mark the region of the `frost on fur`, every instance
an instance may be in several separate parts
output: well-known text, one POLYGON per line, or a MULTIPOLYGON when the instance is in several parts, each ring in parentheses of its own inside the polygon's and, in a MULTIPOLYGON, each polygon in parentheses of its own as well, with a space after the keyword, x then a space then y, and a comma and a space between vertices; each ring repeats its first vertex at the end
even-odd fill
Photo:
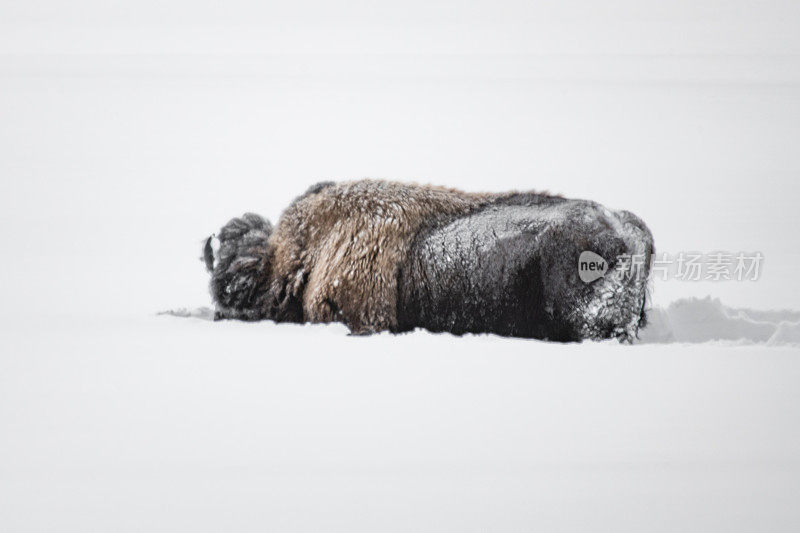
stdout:
POLYGON ((643 221, 626 211, 611 211, 596 203, 533 192, 494 194, 476 194, 438 187, 366 180, 354 182, 317 184, 292 202, 282 215, 275 229, 259 215, 248 214, 230 221, 217 236, 206 241, 204 260, 212 272, 211 289, 218 318, 304 322, 343 322, 356 334, 384 331, 400 332, 420 327, 435 331, 486 333, 564 341, 610 338, 630 340, 644 323, 647 276, 627 282, 604 277, 588 284, 579 279, 576 266, 580 253, 589 250, 611 261, 622 254, 652 254, 653 238, 643 221))

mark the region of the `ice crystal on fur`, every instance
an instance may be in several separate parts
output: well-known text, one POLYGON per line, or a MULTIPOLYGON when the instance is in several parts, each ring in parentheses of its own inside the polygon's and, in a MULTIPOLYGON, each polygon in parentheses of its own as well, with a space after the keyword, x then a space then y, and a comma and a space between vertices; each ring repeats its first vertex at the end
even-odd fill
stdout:
POLYGON ((578 278, 577 257, 586 249, 611 260, 623 254, 652 254, 654 241, 644 222, 627 211, 615 212, 593 202, 536 193, 474 194, 451 189, 362 179, 356 182, 318 184, 293 201, 283 214, 275 230, 261 216, 250 214, 230 221, 219 233, 219 249, 215 252, 210 238, 203 256, 212 273, 211 287, 219 318, 304 322, 342 321, 357 335, 385 330, 397 332, 418 328, 456 333, 475 332, 566 341, 615 337, 625 340, 633 337, 645 318, 646 276, 627 282, 604 277, 587 285, 578 278))

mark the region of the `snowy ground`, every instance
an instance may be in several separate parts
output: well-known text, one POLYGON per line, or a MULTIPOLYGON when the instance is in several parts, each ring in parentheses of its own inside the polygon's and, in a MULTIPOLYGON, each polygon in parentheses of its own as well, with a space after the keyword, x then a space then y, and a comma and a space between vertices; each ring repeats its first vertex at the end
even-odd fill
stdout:
POLYGON ((400 336, 348 337, 342 326, 302 326, 224 322, 166 316, 95 318, 51 320, 43 330, 41 320, 17 320, 13 328, 3 327, 3 356, 0 360, 0 517, 4 531, 524 531, 795 531, 800 525, 800 359, 795 348, 713 344, 621 346, 615 343, 565 345, 483 336, 456 337, 418 332, 400 336))

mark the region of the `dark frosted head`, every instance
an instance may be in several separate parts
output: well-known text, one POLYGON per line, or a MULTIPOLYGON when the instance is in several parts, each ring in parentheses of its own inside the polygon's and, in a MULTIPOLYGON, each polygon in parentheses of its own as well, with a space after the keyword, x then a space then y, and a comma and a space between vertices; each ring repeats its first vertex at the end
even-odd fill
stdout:
POLYGON ((233 318, 245 320, 256 320, 268 318, 268 293, 270 282, 272 254, 269 238, 272 232, 272 225, 260 216, 252 213, 247 213, 241 217, 232 219, 220 231, 217 237, 211 236, 206 241, 203 255, 206 266, 212 274, 210 289, 216 308, 216 318, 233 318), (218 244, 216 251, 214 244, 218 244))
POLYGON ((653 237, 642 220, 628 211, 612 211, 592 202, 574 202, 563 222, 553 224, 541 251, 542 269, 541 273, 545 304, 558 322, 566 326, 565 337, 576 339, 600 339, 617 337, 621 340, 632 340, 646 320, 645 310, 651 255, 654 251, 653 237), (596 259, 595 264, 590 261, 581 262, 582 254, 596 259), (624 272, 618 272, 622 266, 628 266, 624 272))

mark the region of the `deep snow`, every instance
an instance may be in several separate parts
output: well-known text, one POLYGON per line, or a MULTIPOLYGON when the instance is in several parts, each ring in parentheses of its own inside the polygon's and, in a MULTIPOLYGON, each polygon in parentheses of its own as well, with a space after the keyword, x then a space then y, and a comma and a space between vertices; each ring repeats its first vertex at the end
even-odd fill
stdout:
POLYGON ((47 321, 28 319, 3 324, 3 356, 0 361, 0 516, 4 531, 465 531, 546 529, 550 531, 793 531, 800 525, 800 358, 796 349, 747 345, 620 345, 614 342, 566 345, 484 336, 455 337, 418 332, 397 336, 350 337, 343 326, 303 326, 211 321, 167 316, 111 318, 98 316, 47 321))

